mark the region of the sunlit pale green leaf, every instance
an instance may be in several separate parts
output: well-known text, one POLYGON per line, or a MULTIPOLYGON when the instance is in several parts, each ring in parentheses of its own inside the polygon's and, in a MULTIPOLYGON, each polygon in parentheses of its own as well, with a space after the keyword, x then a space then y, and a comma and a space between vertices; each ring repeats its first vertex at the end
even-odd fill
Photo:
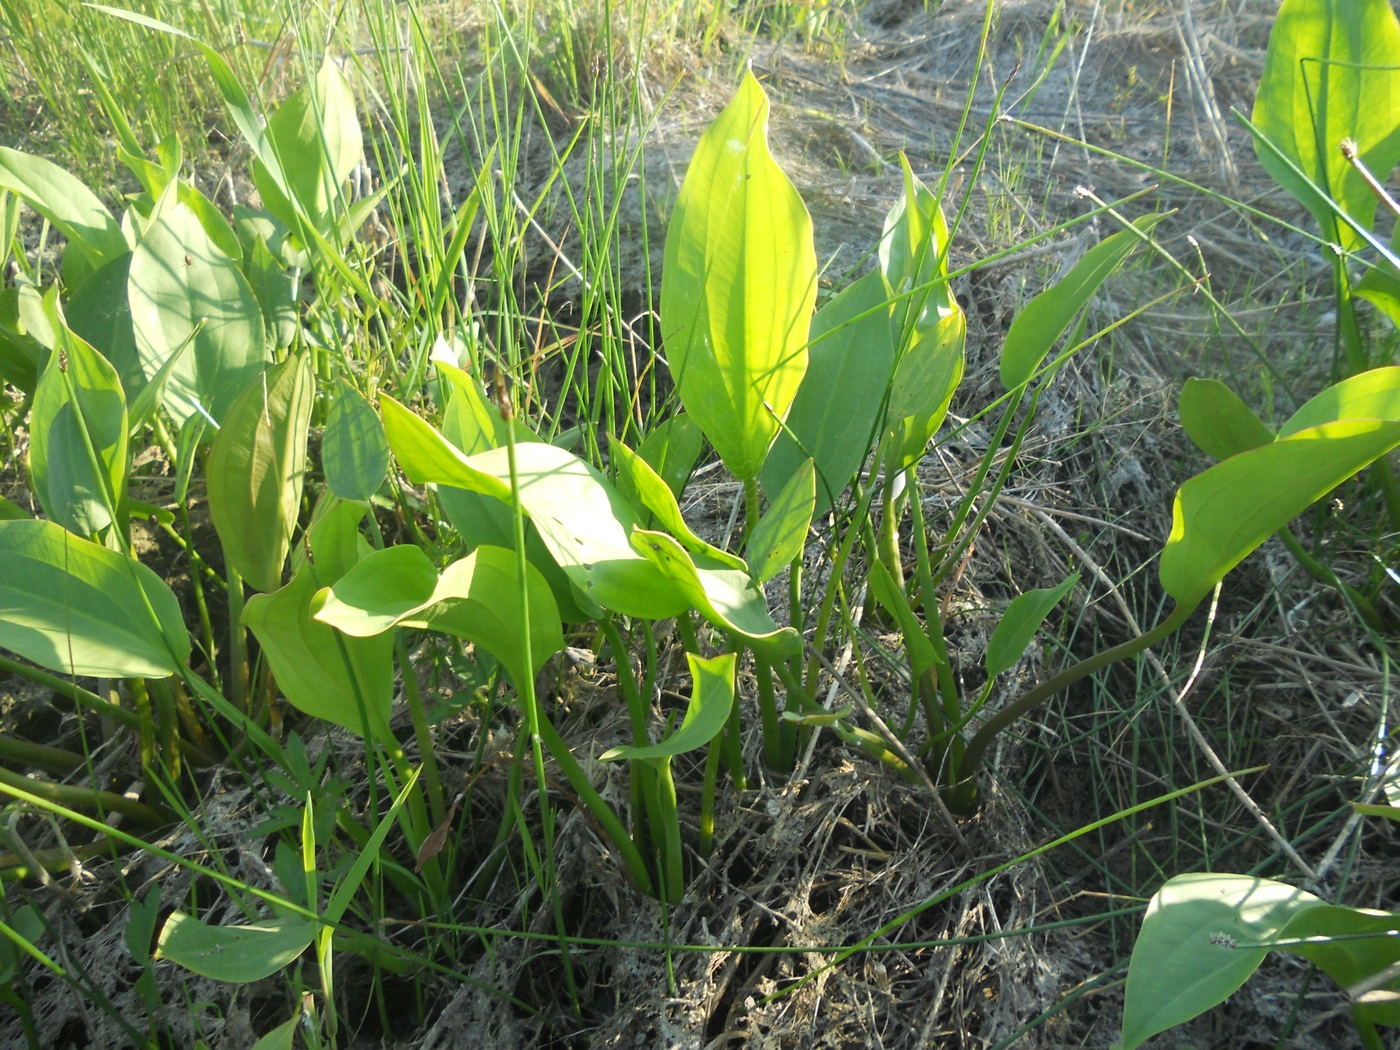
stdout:
POLYGON ((1325 389, 1298 409, 1281 427, 1279 437, 1286 438, 1311 427, 1344 419, 1375 419, 1395 422, 1400 420, 1400 367, 1383 367, 1364 372, 1341 381, 1325 389))
POLYGON ((190 643, 174 593, 157 575, 136 560, 75 536, 49 520, 0 520, 0 645, 42 666, 64 674, 116 678, 136 677, 161 678, 174 674, 190 655, 190 643))
POLYGON ((989 677, 996 677, 1011 669, 1021 657, 1046 618, 1075 585, 1079 578, 1075 573, 1056 587, 1031 590, 1020 594, 1011 602, 996 628, 986 650, 985 665, 989 677))
MULTIPOLYGON (((1012 324, 1003 347, 1000 371, 1002 385, 1010 391, 1029 381, 1045 357, 1106 279, 1118 269, 1141 240, 1138 233, 1123 229, 1089 249, 1066 275, 1033 299, 1017 315, 1012 324)), ((1166 216, 1159 214, 1140 216, 1133 224, 1142 235, 1148 233, 1166 216)))
POLYGON ((816 480, 813 460, 807 460, 792 475, 787 485, 782 488, 750 533, 745 552, 753 579, 761 586, 802 554, 816 501, 816 480))
POLYGON ((729 653, 706 659, 687 652, 686 659, 692 676, 693 688, 686 714, 680 726, 660 743, 648 746, 624 746, 611 748, 599 757, 604 761, 625 759, 636 760, 652 760, 672 757, 708 745, 724 728, 735 697, 734 680, 737 654, 729 653))
POLYGON ((899 458, 898 469, 907 469, 922 458, 930 441, 941 426, 963 374, 965 357, 966 317, 955 305, 953 311, 929 329, 918 331, 896 366, 891 386, 887 419, 895 439, 899 458))
POLYGON ((126 240, 112 214, 82 182, 50 161, 8 148, 0 148, 0 187, 21 197, 67 238, 69 247, 64 254, 65 281, 70 289, 75 289, 100 266, 125 253, 129 249, 126 240))
MULTIPOLYGON (((446 380, 450 393, 444 410, 442 434, 468 456, 506 445, 508 436, 508 426, 497 407, 488 401, 481 385, 462 369, 439 359, 434 363, 440 377, 446 380)), ((524 428, 517 428, 519 440, 524 428)), ((535 440, 534 434, 528 434, 527 440, 535 440)))
POLYGON ((371 405, 352 385, 342 381, 330 406, 322 447, 322 463, 328 485, 337 496, 349 500, 366 500, 376 492, 385 479, 389 463, 389 450, 382 423, 371 405))
POLYGON ((792 627, 778 627, 769 613, 762 590, 752 583, 747 572, 693 557, 672 537, 664 533, 637 529, 632 533, 635 547, 661 570, 685 600, 719 628, 740 635, 749 647, 771 660, 782 660, 801 651, 801 638, 792 627))
POLYGON ((283 191, 287 188, 308 218, 324 236, 332 233, 336 211, 346 207, 345 184, 354 168, 364 161, 364 148, 351 84, 332 56, 327 54, 314 80, 294 93, 268 118, 266 133, 268 148, 279 160, 283 179, 272 177, 263 163, 254 163, 254 179, 267 209, 292 230, 297 228, 296 213, 283 191))
MULTIPOLYGON (((528 442, 516 446, 521 503, 547 549, 586 599, 626 615, 659 619, 678 614, 687 604, 670 579, 633 549, 628 536, 638 523, 636 513, 598 471, 567 451, 542 443, 528 442)), ((388 397, 381 397, 381 409, 389 442, 405 473, 413 482, 456 486, 509 502, 511 497, 508 449, 494 449, 469 458, 419 418, 388 397)))
POLYGON ((1219 461, 1234 455, 1273 442, 1274 435, 1246 404, 1219 380, 1190 378, 1186 382, 1179 398, 1179 415, 1184 432, 1201 451, 1219 461))
POLYGON ((227 560, 253 588, 266 592, 280 587, 282 572, 299 512, 306 465, 306 453, 315 382, 307 354, 285 359, 252 382, 231 405, 210 450, 207 473, 209 510, 227 560))
POLYGON ((1225 1000, 1253 974, 1267 953, 1267 948, 1239 948, 1240 943, 1257 944, 1273 939, 1299 907, 1322 903, 1313 895, 1283 884, 1244 876, 1200 873, 1182 876, 1169 880, 1150 901, 1128 970, 1121 1049, 1132 1050, 1151 1036, 1190 1019, 1225 1000))
POLYGON ((872 271, 843 290, 816 313, 812 323, 808 368, 788 416, 785 430, 776 440, 759 477, 769 495, 780 490, 805 459, 814 459, 817 477, 816 513, 821 513, 835 501, 864 462, 881 429, 881 409, 893 374, 895 355, 886 285, 880 273, 872 271))
POLYGON ((564 644, 557 610, 547 582, 533 567, 527 565, 527 589, 531 664, 527 666, 521 638, 527 612, 519 591, 515 553, 498 547, 482 547, 438 573, 418 548, 406 545, 389 548, 366 557, 324 594, 315 618, 354 637, 366 637, 400 626, 438 631, 464 638, 485 649, 508 670, 517 686, 540 669, 564 644))
POLYGON ((155 958, 169 960, 197 974, 220 982, 240 984, 261 980, 292 964, 312 942, 317 927, 313 922, 300 916, 288 916, 245 925, 209 925, 191 915, 176 911, 168 917, 160 933, 155 958))
POLYGON ((893 301, 890 322, 893 346, 903 349, 960 310, 947 285, 947 254, 949 235, 941 207, 931 191, 914 173, 905 154, 900 154, 904 191, 887 214, 878 252, 881 272, 893 301))
POLYGON ((1183 607, 1194 607, 1241 560, 1315 501, 1375 459, 1400 444, 1400 423, 1363 419, 1351 419, 1313 427, 1227 459, 1183 484, 1175 499, 1172 530, 1161 557, 1160 576, 1164 589, 1183 607))
POLYGON ((684 405, 736 478, 755 478, 805 373, 810 318, 815 300, 817 271, 810 218, 796 190, 773 159, 767 146, 768 101, 751 73, 746 75, 734 99, 702 137, 675 205, 667 234, 660 310, 666 355, 684 405))
POLYGON ((662 477, 637 453, 628 448, 619 440, 609 434, 609 450, 620 481, 625 480, 624 491, 629 489, 637 494, 639 504, 653 515, 658 523, 675 537, 686 549, 732 568, 743 569, 747 567, 744 560, 710 544, 693 533, 683 518, 677 499, 662 477))
MULTIPOLYGON (((1400 162, 1400 123, 1393 118, 1400 105, 1400 24, 1388 0, 1285 0, 1275 17, 1252 118, 1257 130, 1287 156, 1321 189, 1364 226, 1370 227, 1378 201, 1365 182, 1341 154, 1340 143, 1346 138, 1358 143, 1360 159, 1383 180, 1400 162)), ((1313 214, 1327 235, 1349 249, 1361 245, 1358 235, 1337 218, 1327 203, 1293 173, 1269 148, 1260 143, 1256 151, 1263 167, 1313 214)))
POLYGON ((676 412, 658 426, 652 429, 638 447, 637 452, 663 479, 675 497, 679 500, 703 450, 704 438, 700 428, 686 412, 676 412))

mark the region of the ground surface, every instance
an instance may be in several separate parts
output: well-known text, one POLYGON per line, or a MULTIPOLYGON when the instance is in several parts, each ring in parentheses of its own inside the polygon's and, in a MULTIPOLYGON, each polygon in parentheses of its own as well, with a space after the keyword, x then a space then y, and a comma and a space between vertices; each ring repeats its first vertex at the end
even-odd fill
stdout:
MULTIPOLYGON (((1043 710, 997 752, 982 814, 950 833, 921 789, 898 782, 819 733, 791 779, 721 796, 713 858, 695 862, 685 900, 668 913, 624 883, 615 860, 580 814, 563 806, 555 843, 571 932, 611 943, 570 953, 580 1012, 572 1015, 557 950, 502 931, 551 932, 555 919, 510 868, 497 878, 456 963, 480 984, 425 981, 432 1020, 363 1038, 359 1045, 531 1047, 1108 1047, 1121 1024, 1123 971, 1145 898, 1168 874, 1207 866, 1298 878, 1263 830, 1222 788, 1102 829, 1031 861, 1016 859, 1061 834, 1212 773, 1184 720, 1192 716, 1227 768, 1272 764, 1241 784, 1334 891, 1345 876, 1348 903, 1391 905, 1390 832, 1370 829, 1353 855, 1344 849, 1342 801, 1376 731, 1382 665, 1332 597, 1292 578, 1287 556, 1268 548, 1231 578, 1208 639, 1198 622, 1146 662, 1110 673, 1043 710), (879 932, 875 946, 825 969, 835 948, 879 932)), ((1044 400, 1014 479, 990 514, 967 569, 945 597, 960 674, 974 683, 994 610, 1016 593, 1080 572, 1086 580, 1059 646, 1032 653, 1018 673, 1024 683, 1073 654, 1116 643, 1161 614, 1153 559, 1170 525, 1169 492, 1204 463, 1178 433, 1174 394, 1188 374, 1225 375, 1257 403, 1260 354, 1306 385, 1309 360, 1331 354, 1322 260, 1304 239, 1264 229, 1213 193, 1301 222, 1299 213, 1262 173, 1230 108, 1249 112, 1274 4, 1069 4, 1065 51, 1049 66, 1041 52, 1061 5, 1045 0, 1002 3, 984 67, 976 69, 983 4, 950 0, 936 9, 879 0, 839 25, 841 45, 756 44, 751 63, 773 100, 773 149, 807 200, 828 280, 867 267, 886 211, 900 190, 898 149, 931 185, 939 178, 970 91, 974 100, 960 152, 975 150, 1002 84, 1016 71, 988 134, 989 164, 975 183, 956 167, 944 209, 967 207, 950 255, 963 269, 1093 207, 1081 187, 1108 201, 1145 191, 1123 213, 1170 210, 1159 240, 1240 322, 1235 332, 1163 261, 1143 259, 1094 303, 1089 330, 1106 327, 1149 299, 1179 291, 1077 355, 1044 400)), ((926 463, 930 522, 956 502, 989 438, 979 415, 997 395, 997 354, 1014 311, 1116 225, 1103 218, 966 273, 956 284, 969 318, 969 371, 953 408, 954 433, 926 463)), ((1335 1048, 1356 1040, 1335 991, 1293 959, 1278 958, 1224 1008, 1157 1041, 1158 1046, 1335 1048)), ((642 72, 656 111, 623 224, 664 216, 696 139, 731 90, 718 69, 674 59, 642 72)), ((581 665, 561 687, 554 720, 580 756, 596 755, 627 736, 609 667, 581 665)), ((167 1001, 193 1003, 220 1045, 246 1047, 274 1011, 266 988, 229 992, 166 972, 167 1001)), ((120 1011, 141 1011, 121 945, 125 913, 95 909, 73 918, 71 951, 120 1011)), ((254 822, 243 790, 219 778, 209 786, 205 827, 243 879, 269 884, 256 852, 240 844, 254 822)), ((42 1020, 51 1046, 121 1045, 110 1025, 58 986, 42 1020)), ((558 271, 572 232, 545 206, 526 279, 558 271)), ((188 892, 187 878, 136 859, 125 878, 173 903, 188 892)), ((486 800, 462 818, 462 865, 489 844, 497 817, 486 800)), ((737 488, 716 482, 686 514, 720 533, 737 488)), ((443 741, 443 760, 466 767, 483 727, 463 721, 443 741)), ((682 814, 698 809, 699 776, 679 778, 682 814)), ((898 680, 876 666, 892 711, 902 712, 898 680)), ((347 773, 357 760, 355 747, 324 738, 347 773)), ((15 683, 0 683, 0 703, 35 704, 15 683)), ((448 180, 464 180, 478 158, 457 155, 448 180)), ((568 130, 538 126, 542 154, 568 130)), ((566 312, 567 285, 547 299, 566 312)), ((624 260, 642 283, 642 256, 624 260)))

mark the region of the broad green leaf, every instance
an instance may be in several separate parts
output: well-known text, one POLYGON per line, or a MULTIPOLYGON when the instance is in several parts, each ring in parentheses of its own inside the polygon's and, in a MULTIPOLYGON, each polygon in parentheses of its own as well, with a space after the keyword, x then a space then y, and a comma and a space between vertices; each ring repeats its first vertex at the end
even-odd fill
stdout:
POLYGON ((518 688, 564 646, 559 617, 548 583, 539 572, 527 564, 527 586, 531 664, 527 666, 521 636, 526 613, 519 593, 515 553, 498 547, 482 547, 447 567, 440 577, 426 556, 416 547, 399 545, 368 556, 324 594, 315 618, 355 637, 367 637, 399 626, 438 631, 467 639, 486 650, 507 669, 518 688))
POLYGON ((745 550, 753 580, 761 586, 802 554, 816 501, 816 480, 813 460, 806 460, 792 476, 751 531, 745 550))
POLYGON ((133 254, 129 251, 103 265, 69 298, 64 307, 64 313, 71 329, 105 357, 116 369, 124 390, 135 393, 141 391, 148 381, 138 356, 128 293, 129 275, 133 254))
POLYGON ((1161 555, 1160 574, 1162 585, 1181 607, 1191 608, 1201 601, 1224 576, 1264 541, 1327 492, 1400 443, 1400 423, 1363 419, 1350 419, 1313 427, 1230 458, 1187 481, 1176 494, 1172 531, 1161 555))
POLYGON ((876 560, 871 563, 869 580, 875 599, 894 619, 899 628, 910 660, 911 670, 911 679, 917 679, 927 670, 942 664, 925 628, 919 621, 908 599, 899 585, 882 562, 876 560))
POLYGON ((239 267, 211 241, 193 211, 178 201, 165 209, 141 239, 130 264, 128 295, 141 373, 150 381, 193 334, 193 343, 170 376, 163 405, 179 424, 198 410, 219 422, 235 397, 246 388, 270 361, 260 307, 239 267))
POLYGON ((893 301, 890 324, 894 347, 904 348, 960 310, 947 287, 947 250, 949 235, 941 207, 931 191, 914 173, 905 156, 900 154, 904 191, 887 215, 878 252, 881 272, 893 301))
POLYGON ((907 469, 922 458, 930 441, 941 426, 963 374, 965 361, 966 319, 961 309, 954 306, 953 311, 932 327, 916 334, 913 342, 898 361, 891 385, 887 420, 895 439, 899 457, 899 470, 907 469))
POLYGON ((480 385, 461 369, 440 360, 434 364, 440 375, 447 380, 452 392, 444 408, 442 434, 468 456, 504 446, 508 438, 508 425, 497 408, 487 400, 480 385))
POLYGON ((10 288, 0 289, 0 380, 8 381, 27 393, 33 394, 40 373, 58 336, 45 312, 42 292, 21 274, 10 288))
POLYGON ((474 466, 466 455, 420 417, 387 395, 381 395, 379 402, 387 440, 405 475, 415 484, 447 485, 483 494, 508 502, 510 498, 510 485, 474 466))
POLYGON ((256 590, 268 592, 278 589, 300 508, 315 381, 307 354, 284 359, 252 382, 233 402, 212 445, 207 466, 209 512, 219 536, 227 562, 256 590))
POLYGON ((155 958, 169 960, 201 976, 221 982, 239 984, 261 980, 291 965, 312 942, 317 928, 315 923, 297 914, 244 925, 209 925, 191 915, 176 911, 168 917, 160 933, 155 958))
MULTIPOLYGON (((1300 907, 1279 934, 1279 949, 1302 956, 1315 964, 1344 989, 1381 973, 1400 961, 1400 914, 1320 903, 1311 907, 1300 907)), ((1400 1024, 1400 1002, 1392 1001, 1357 1004, 1373 1022, 1392 1026, 1400 1024)), ((1392 992, 1400 988, 1400 977, 1379 986, 1392 992)))
MULTIPOLYGON (((439 501, 458 532, 465 547, 470 550, 482 545, 513 546, 514 534, 509 503, 509 485, 466 465, 464 453, 422 419, 387 396, 380 396, 380 406, 387 439, 406 475, 415 482, 431 481, 437 486, 439 501)), ((459 425, 458 431, 463 440, 471 441, 459 425)), ((477 446, 484 451, 490 444, 477 446)))
MULTIPOLYGON (((338 580, 373 550, 361 535, 360 527, 370 508, 367 503, 340 500, 324 490, 313 508, 307 532, 317 573, 324 580, 338 580)), ((292 548, 291 570, 294 574, 308 564, 308 545, 303 541, 292 548)))
MULTIPOLYGON (((36 390, 29 420, 30 442, 30 472, 36 495, 49 518, 80 536, 93 537, 112 524, 125 529, 123 506, 126 496, 128 424, 125 401, 117 373, 110 364, 82 339, 62 328, 60 351, 51 355, 36 390)), ((60 326, 55 301, 53 320, 60 326)))
POLYGON ((686 656, 693 683, 692 694, 682 724, 659 744, 647 746, 624 746, 611 748, 600 756, 601 761, 626 760, 653 760, 673 757, 708 745, 724 728, 734 701, 735 693, 734 683, 737 654, 729 653, 706 659, 687 652, 686 656))
POLYGON ((294 93, 268 119, 266 133, 268 149, 280 162, 281 178, 274 177, 259 157, 253 168, 254 179, 267 209, 292 230, 297 228, 295 209, 287 197, 287 190, 322 235, 330 235, 335 225, 335 212, 345 206, 344 186, 354 168, 364 161, 363 142, 350 83, 332 56, 327 54, 314 80, 294 93))
POLYGON ((1347 419, 1373 419, 1400 422, 1400 367, 1383 367, 1360 373, 1325 389, 1298 409, 1280 428, 1280 438, 1287 438, 1303 430, 1322 424, 1347 419))
POLYGON ((326 589, 318 600, 315 618, 353 637, 372 637, 395 627, 404 616, 421 608, 431 596, 440 574, 423 550, 411 545, 397 545, 373 552, 362 559, 332 586, 326 589))
POLYGON ((1218 380, 1189 378, 1184 385, 1179 400, 1179 415, 1183 429, 1190 440, 1203 452, 1217 460, 1224 460, 1239 453, 1268 444, 1274 440, 1274 434, 1234 392, 1218 380))
POLYGON ((708 557, 731 568, 748 569, 745 561, 711 544, 695 535, 684 520, 676 497, 661 476, 637 453, 628 448, 610 433, 608 439, 612 463, 617 469, 620 482, 625 481, 620 487, 635 492, 641 506, 655 516, 656 521, 676 538, 688 550, 703 557, 708 557))
POLYGON ((301 1018, 299 1012, 258 1039, 252 1046, 250 1050, 293 1050, 296 1032, 301 1018))
POLYGON ((1048 615, 1072 589, 1080 577, 1075 573, 1054 588, 1036 589, 1022 593, 1012 600, 997 626, 986 650, 985 665, 989 678, 994 678, 1011 669, 1021 657, 1048 615))
POLYGON ((1151 1036, 1189 1020, 1223 1001, 1251 976, 1267 954, 1267 948, 1239 948, 1240 943, 1259 944, 1275 938, 1299 907, 1322 902, 1315 896, 1281 883, 1238 875, 1198 873, 1171 878, 1149 903, 1131 959, 1127 977, 1121 1050, 1132 1050, 1151 1036))
POLYGON ((352 386, 342 380, 331 403, 322 444, 322 463, 328 485, 338 497, 348 500, 367 500, 380 488, 386 476, 389 463, 389 450, 382 423, 370 403, 352 386))
MULTIPOLYGON (((1367 271, 1353 287, 1353 295, 1367 300, 1384 313, 1394 327, 1400 328, 1400 274, 1387 263, 1367 271)), ((1396 251, 1400 246, 1392 242, 1392 252, 1396 251)))
POLYGON ((393 639, 389 633, 369 638, 349 638, 311 617, 313 598, 322 587, 335 584, 359 558, 359 533, 346 527, 347 520, 359 521, 368 508, 359 504, 338 503, 307 530, 313 559, 302 559, 289 583, 274 593, 253 595, 245 607, 243 621, 257 637, 283 695, 299 710, 384 742, 392 741, 388 726, 394 688, 393 639))
MULTIPOLYGON (((670 578, 633 550, 628 537, 638 523, 635 512, 599 472, 569 452, 547 444, 530 442, 515 446, 521 504, 550 553, 586 599, 626 615, 657 619, 677 615, 687 605, 670 578)), ((385 395, 381 397, 381 410, 390 445, 411 482, 453 485, 509 502, 511 497, 508 449, 494 449, 468 458, 426 423, 385 395)))
POLYGON ((176 184, 177 199, 195 215, 204 231, 217 248, 236 263, 241 263, 243 259, 241 244, 234 229, 215 204, 197 189, 179 180, 176 184))
POLYGON ((1150 901, 1130 963, 1126 988, 1122 1050, 1132 1050, 1153 1035, 1191 1019, 1224 1001, 1253 974, 1274 942, 1316 937, 1310 944, 1288 944, 1282 949, 1300 954, 1317 963, 1343 986, 1381 970, 1400 956, 1400 944, 1392 937, 1364 935, 1400 929, 1400 917, 1383 912, 1335 907, 1309 893, 1278 882, 1241 875, 1198 873, 1171 878, 1150 901))
POLYGON ((26 520, 31 517, 20 507, 11 501, 0 496, 0 521, 13 520, 26 520))
POLYGON ((703 451, 704 437, 699 427, 689 415, 683 412, 678 412, 650 431, 637 449, 637 454, 661 476, 675 497, 679 500, 703 451))
POLYGON ((718 627, 741 636, 751 649, 774 662, 801 652, 801 637, 792 627, 778 627, 771 617, 762 590, 753 583, 746 572, 703 559, 698 562, 680 543, 666 533, 637 529, 632 533, 635 548, 663 572, 686 602, 718 627))
POLYGON ((755 478, 805 374, 810 317, 815 300, 817 271, 810 218, 800 196, 771 156, 767 143, 768 100, 750 72, 732 101, 702 137, 674 207, 666 241, 660 312, 667 358, 683 404, 734 475, 744 481, 755 478))
MULTIPOLYGON (((1346 138, 1357 142, 1361 161, 1382 180, 1400 163, 1400 124, 1393 116, 1400 104, 1400 25, 1388 0, 1285 0, 1275 17, 1252 118, 1257 131, 1297 164, 1302 173, 1362 225, 1370 228, 1378 201, 1365 182, 1341 154, 1340 143, 1346 138)), ((1267 147, 1257 143, 1258 158, 1267 171, 1314 215, 1326 236, 1348 249, 1360 247, 1360 237, 1335 215, 1324 199, 1267 147)))
POLYGON ((8 148, 0 148, 0 187, 21 197, 66 237, 70 245, 64 254, 64 276, 69 289, 75 289, 100 266, 125 253, 129 247, 119 225, 110 212, 82 182, 50 161, 8 148))
POLYGON ((258 303, 263 320, 267 345, 283 350, 291 345, 297 334, 298 322, 297 283, 294 272, 289 272, 282 261, 273 255, 265 240, 260 237, 253 242, 243 265, 243 272, 258 303))
POLYGON ((880 414, 893 373, 895 357, 885 281, 879 272, 871 272, 847 287, 817 312, 812 323, 808 368, 788 416, 785 429, 776 440, 760 475, 765 491, 771 494, 782 488, 805 459, 814 459, 817 478, 816 513, 821 513, 834 503, 864 462, 881 429, 880 414))
POLYGON ((1118 269, 1141 240, 1140 234, 1148 234, 1165 216, 1161 214, 1148 214, 1132 222, 1138 233, 1125 229, 1115 233, 1084 253, 1068 274, 1033 299, 1015 316, 1003 348, 1000 370, 1001 384, 1010 391, 1030 381, 1045 357, 1106 279, 1118 269))
POLYGON ((173 675, 189 657, 191 646, 174 593, 155 573, 134 559, 78 537, 49 520, 0 520, 0 646, 61 674, 115 678, 163 678, 173 675))

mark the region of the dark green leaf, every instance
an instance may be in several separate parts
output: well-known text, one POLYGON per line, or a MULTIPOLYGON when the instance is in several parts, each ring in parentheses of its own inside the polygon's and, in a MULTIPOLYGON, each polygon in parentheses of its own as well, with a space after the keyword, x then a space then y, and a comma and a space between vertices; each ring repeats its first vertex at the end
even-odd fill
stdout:
POLYGON ((380 488, 386 476, 389 463, 389 450, 382 423, 371 405, 354 387, 342 381, 330 406, 322 447, 322 461, 328 485, 336 495, 345 500, 367 500, 380 488))

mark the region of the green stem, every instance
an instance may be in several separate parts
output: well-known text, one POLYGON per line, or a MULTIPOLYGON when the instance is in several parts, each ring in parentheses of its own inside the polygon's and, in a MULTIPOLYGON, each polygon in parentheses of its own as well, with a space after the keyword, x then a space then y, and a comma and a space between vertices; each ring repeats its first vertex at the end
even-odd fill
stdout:
POLYGON ((114 704, 69 680, 40 669, 20 663, 0 653, 0 671, 21 677, 52 690, 132 731, 139 731, 140 725, 136 713, 114 704))
MULTIPOLYGON (((724 731, 719 734, 710 743, 707 750, 702 793, 702 802, 700 816, 700 838, 699 851, 702 858, 708 859, 713 847, 718 774, 722 752, 722 746, 724 731)), ((738 708, 736 703, 732 708, 738 708)))
POLYGON ((1163 622, 1146 633, 1077 663, 1016 699, 983 724, 968 744, 963 756, 963 778, 957 789, 969 806, 975 803, 976 787, 973 779, 979 771, 987 749, 1000 732, 1052 697, 1088 675, 1120 661, 1136 655, 1179 630, 1197 607, 1195 603, 1189 607, 1177 606, 1163 622))
POLYGON ((760 713, 763 732, 764 763, 774 772, 783 773, 790 771, 784 764, 783 727, 777 712, 772 664, 755 654, 754 660, 760 713))
POLYGON ((94 810, 122 814, 135 822, 144 829, 151 830, 170 824, 174 818, 146 804, 113 792, 36 780, 0 767, 0 789, 9 788, 16 789, 69 808, 94 810))
POLYGON ((229 699, 238 710, 246 714, 248 710, 248 692, 249 670, 245 629, 242 623, 244 596, 241 575, 231 565, 225 552, 229 622, 229 699))
MULTIPOLYGON (((217 649, 213 633, 212 622, 203 585, 203 574, 207 569, 193 544, 193 532, 188 511, 188 500, 183 500, 177 505, 184 536, 180 543, 191 560, 190 578, 195 600, 202 638, 209 663, 210 676, 216 688, 220 687, 216 658, 217 649)), ((167 526, 165 530, 169 535, 179 535, 167 526)))
POLYGON ((656 838, 660 854, 658 869, 661 899, 673 906, 680 903, 684 888, 683 853, 675 787, 670 758, 659 761, 653 769, 651 810, 656 816, 657 829, 656 838))
POLYGON ((740 547, 748 539, 759 520, 761 513, 761 504, 758 484, 756 478, 748 478, 743 483, 745 510, 745 518, 740 547))
POLYGON ((1338 591, 1352 604, 1370 627, 1379 632, 1385 630, 1383 622, 1378 612, 1370 601, 1338 577, 1333 570, 1313 557, 1289 528, 1284 528, 1277 534, 1302 568, 1315 580, 1338 591))
POLYGON ((612 841, 620 855, 624 866, 639 889, 648 894, 654 893, 652 880, 641 853, 616 814, 594 787, 566 744, 548 720, 542 717, 539 722, 539 731, 544 745, 555 759, 565 779, 589 813, 612 841))
POLYGON ((417 679, 410 661, 408 650, 401 631, 396 631, 395 646, 404 686, 404 692, 418 745, 419 756, 423 767, 423 779, 431 810, 433 827, 439 827, 446 818, 446 807, 434 751, 433 741, 417 679))
MULTIPOLYGON (((823 652, 835 609, 840 580, 861 531, 859 524, 868 520, 875 487, 872 483, 866 486, 857 486, 857 506, 852 520, 856 523, 847 528, 838 547, 831 569, 811 644, 814 652, 823 652)), ((814 656, 809 660, 805 677, 807 690, 814 689, 820 669, 820 662, 814 656)))
POLYGON ((34 767, 59 776, 66 776, 83 765, 82 757, 63 749, 48 746, 21 739, 8 733, 0 735, 0 760, 34 767))
MULTIPOLYGON (((651 743, 647 732, 648 708, 637 685, 628 650, 621 633, 612 617, 605 617, 600 624, 613 654, 618 684, 627 705, 634 746, 643 747, 651 743)), ((647 833, 647 819, 653 774, 653 768, 644 760, 629 760, 629 800, 634 833, 643 840, 647 833)))

